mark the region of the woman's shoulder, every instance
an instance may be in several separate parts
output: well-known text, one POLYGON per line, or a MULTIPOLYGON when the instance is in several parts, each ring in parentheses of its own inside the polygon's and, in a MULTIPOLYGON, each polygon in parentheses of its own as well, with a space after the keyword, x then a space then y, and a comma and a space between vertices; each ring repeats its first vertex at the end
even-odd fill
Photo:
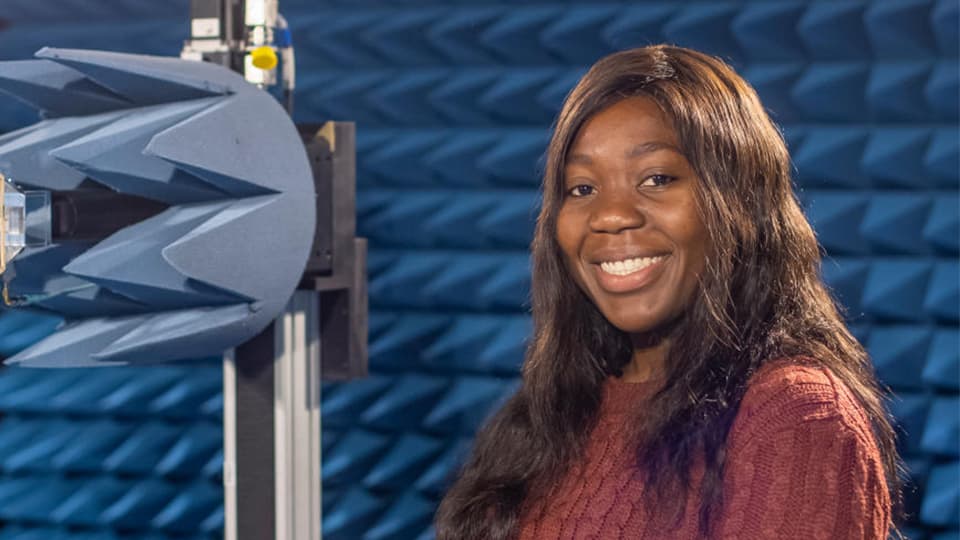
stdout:
POLYGON ((807 357, 790 357, 767 362, 751 376, 732 427, 731 436, 742 439, 765 434, 814 426, 820 426, 848 432, 869 441, 871 432, 870 423, 865 411, 849 387, 830 369, 807 357))

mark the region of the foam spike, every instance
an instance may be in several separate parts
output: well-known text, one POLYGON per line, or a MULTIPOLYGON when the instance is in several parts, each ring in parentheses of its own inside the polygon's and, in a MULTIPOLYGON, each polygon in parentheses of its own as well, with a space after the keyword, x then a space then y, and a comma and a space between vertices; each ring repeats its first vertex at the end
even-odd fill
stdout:
POLYGON ((887 319, 910 321, 917 321, 922 319, 924 315, 922 300, 926 292, 932 269, 929 263, 920 261, 882 260, 873 263, 864 287, 863 300, 864 309, 870 314, 887 319))
POLYGON ((99 353, 108 345, 145 321, 149 316, 137 316, 113 319, 89 319, 71 324, 54 334, 5 361, 7 365, 19 365, 25 367, 75 367, 110 364, 113 362, 102 362, 89 358, 94 354, 99 353))
POLYGON ((375 359, 378 366, 382 368, 392 366, 401 367, 413 358, 419 358, 421 354, 450 324, 449 317, 433 314, 428 315, 424 314, 412 315, 408 313, 389 326, 382 334, 372 339, 369 348, 370 357, 375 359))
POLYGON ((227 94, 241 87, 243 79, 225 68, 172 58, 72 49, 60 49, 47 47, 35 53, 37 57, 47 59, 72 68, 128 101, 140 106, 189 100, 227 94))
POLYGON ((478 223, 497 206, 497 202, 486 194, 475 196, 467 199, 457 194, 450 194, 445 197, 444 203, 437 211, 424 215, 428 217, 422 223, 429 237, 433 239, 437 244, 454 248, 471 246, 476 247, 483 247, 489 245, 483 230, 478 227, 478 223))
POLYGON ((934 135, 924 157, 924 164, 927 171, 938 180, 938 186, 957 188, 960 183, 960 134, 953 128, 936 129, 934 135))
POLYGON ((864 17, 865 5, 858 3, 839 3, 819 2, 810 4, 798 23, 797 31, 806 49, 814 58, 831 59, 862 58, 870 57, 870 47, 866 32, 862 22, 864 17))
POLYGON ((116 501, 104 510, 98 517, 99 524, 116 528, 138 528, 158 514, 170 499, 176 495, 178 489, 170 484, 153 479, 148 479, 134 485, 116 501))
POLYGON ((158 463, 155 469, 156 473, 166 477, 187 479, 196 477, 214 454, 222 447, 223 437, 222 431, 218 426, 202 423, 195 423, 183 432, 182 436, 158 463))
POLYGON ((479 170, 476 165, 483 155, 495 147, 500 138, 496 132, 469 132, 460 136, 446 137, 435 146, 424 154, 424 161, 434 174, 445 183, 454 186, 482 186, 486 184, 488 176, 479 170))
POLYGON ((921 392, 898 392, 897 396, 890 401, 890 410, 896 421, 898 431, 907 435, 899 440, 901 450, 910 453, 921 451, 921 439, 930 409, 931 397, 921 392))
MULTIPOLYGON (((394 379, 386 376, 373 374, 369 377, 359 380, 341 384, 335 392, 324 392, 322 399, 322 411, 324 426, 337 427, 350 427, 361 412, 392 386, 394 379)), ((323 445, 327 444, 325 437, 323 445)), ((324 453, 329 449, 325 447, 324 453)))
POLYGON ((130 488, 130 481, 122 480, 109 476, 104 476, 87 480, 80 484, 77 490, 70 493, 60 504, 55 507, 48 518, 54 523, 65 526, 94 527, 98 525, 96 518, 111 504, 119 499, 130 488))
POLYGON ((90 378, 65 390, 50 398, 50 407, 54 410, 59 410, 65 413, 84 414, 96 414, 102 412, 98 405, 99 401, 119 386, 123 386, 135 377, 137 373, 132 373, 127 370, 113 369, 105 369, 95 378, 90 378))
POLYGON ((739 48, 754 60, 804 60, 805 56, 803 45, 796 31, 797 24, 803 12, 803 6, 798 4, 748 4, 740 8, 732 23, 733 35, 738 42, 739 48))
POLYGON ((472 445, 472 441, 467 438, 459 438, 452 441, 441 455, 433 461, 433 463, 414 484, 415 489, 438 497, 448 489, 453 480, 453 476, 468 453, 472 445))
POLYGON ((930 63, 911 61, 901 63, 879 64, 872 69, 866 88, 866 101, 877 118, 907 121, 926 120, 930 118, 924 93, 924 89, 931 72, 930 63))
POLYGON ((181 488, 161 510, 150 520, 150 525, 154 528, 173 533, 188 533, 196 531, 200 526, 201 522, 220 504, 223 498, 222 490, 205 482, 193 482, 184 488, 181 488))
POLYGON ((125 383, 116 385, 111 392, 94 402, 101 413, 114 414, 122 412, 133 415, 146 415, 148 411, 148 405, 152 399, 166 391, 179 380, 188 375, 182 368, 164 366, 151 368, 149 377, 135 377, 125 383))
POLYGON ((931 130, 923 128, 879 128, 872 131, 862 158, 863 170, 872 178, 885 185, 896 187, 914 189, 928 187, 929 181, 924 175, 918 175, 917 171, 924 169, 923 157, 931 136, 931 130))
POLYGON ((894 325, 884 327, 883 331, 871 333, 866 346, 878 375, 886 383, 898 389, 908 389, 921 390, 925 387, 921 375, 922 369, 917 368, 923 364, 934 334, 928 329, 911 326, 894 325))
POLYGON ((669 42, 698 49, 709 50, 712 54, 728 58, 740 58, 744 55, 732 34, 731 30, 733 21, 739 10, 739 6, 720 4, 702 4, 693 6, 685 6, 682 11, 669 20, 663 30, 665 36, 669 42))
POLYGON ((923 237, 927 243, 948 254, 957 255, 960 250, 960 202, 956 194, 947 194, 937 195, 928 219, 923 228, 923 237))
POLYGON ((50 152, 61 145, 92 132, 107 124, 120 118, 124 113, 113 112, 92 116, 49 120, 13 133, 0 144, 0 164, 6 176, 23 185, 54 190, 69 190, 77 188, 86 178, 86 174, 49 157, 50 152))
POLYGON ((960 284, 956 278, 960 273, 960 263, 955 260, 937 261, 923 303, 924 311, 937 319, 956 324, 960 319, 960 284))
POLYGON ((538 178, 538 163, 547 146, 549 134, 546 130, 520 130, 506 133, 498 144, 482 155, 476 165, 484 172, 489 173, 498 182, 506 185, 526 187, 536 187, 538 178))
POLYGON ((149 421, 138 426, 132 435, 122 441, 103 461, 103 470, 116 474, 138 476, 149 475, 160 460, 174 443, 181 432, 181 427, 165 422, 149 421))
POLYGON ((586 72, 586 68, 578 68, 571 70, 565 70, 561 72, 539 92, 537 99, 539 106, 549 113, 552 119, 560 110, 564 100, 568 94, 579 80, 586 72))
POLYGON ((179 270, 165 255, 167 248, 231 205, 228 201, 172 208, 154 217, 123 229, 74 259, 63 268, 64 272, 85 279, 143 303, 165 309, 245 302, 250 298, 195 282, 179 270))
POLYGON ((421 9, 395 12, 389 17, 378 19, 375 23, 359 32, 359 37, 373 49, 378 51, 380 60, 403 65, 426 65, 436 63, 438 54, 427 38, 428 29, 439 19, 441 12, 435 9, 421 8, 421 9))
POLYGON ((923 381, 927 384, 946 391, 957 392, 960 388, 960 330, 954 329, 938 329, 935 333, 929 351, 922 374, 923 381))
MULTIPOLYGON (((0 410, 8 412, 45 412, 47 403, 51 397, 72 386, 82 379, 82 373, 77 370, 60 370, 52 373, 38 374, 32 377, 14 377, 13 380, 21 383, 0 396, 0 410)), ((33 370, 27 370, 19 369, 14 373, 37 373, 33 370)))
POLYGON ((368 160, 365 166, 370 170, 393 183, 399 183, 407 187, 416 186, 428 186, 437 184, 430 175, 425 173, 422 161, 424 154, 437 145, 445 138, 445 134, 440 132, 416 132, 414 133, 398 133, 392 138, 366 156, 368 160))
POLYGON ((562 12, 559 7, 549 6, 541 7, 537 6, 505 12, 498 20, 487 28, 480 37, 481 44, 496 54, 498 60, 517 65, 549 65, 557 63, 557 59, 541 45, 541 31, 561 16, 562 12))
POLYGON ((821 120, 847 120, 854 121, 865 117, 868 113, 864 100, 864 91, 869 75, 868 66, 864 63, 853 62, 849 63, 814 64, 799 78, 791 93, 794 102, 806 117, 821 120), (830 95, 831 100, 824 100, 823 95, 830 95))
POLYGON ((286 193, 276 195, 236 200, 206 221, 163 249, 163 257, 180 273, 192 279, 246 298, 259 299, 270 310, 282 308, 299 279, 312 241, 315 208, 313 196, 309 198, 297 193, 286 193), (227 268, 244 268, 244 272, 224 272, 225 261, 234 261, 227 268), (277 224, 286 222, 291 225, 278 235, 277 224), (282 273, 275 272, 277 267, 291 269, 282 273), (289 212, 298 218, 291 223, 289 212), (264 281, 263 276, 272 276, 269 281, 264 281))
POLYGON ((407 491, 396 500, 372 526, 364 535, 364 540, 384 540, 398 538, 415 538, 417 534, 430 524, 437 505, 414 492, 407 491))
POLYGON ((360 480, 390 446, 389 437, 365 430, 355 429, 345 434, 341 439, 339 443, 324 455, 321 475, 324 483, 332 485, 342 484, 347 485, 360 480))
MULTIPOLYGON (((379 20, 379 15, 374 11, 338 11, 335 17, 320 9, 300 12, 297 17, 291 17, 290 24, 297 40, 298 46, 303 46, 318 53, 314 55, 305 55, 304 61, 308 62, 312 60, 324 66, 331 64, 341 66, 369 66, 377 64, 379 55, 377 51, 372 50, 367 46, 359 44, 355 38, 362 30, 369 28, 379 20)), ((312 71, 306 68, 307 74, 312 71)))
POLYGON ((930 251, 923 239, 922 231, 932 205, 931 197, 923 195, 899 195, 876 195, 871 198, 870 205, 860 225, 860 231, 863 237, 881 250, 903 253, 924 254, 930 251))
POLYGON ((803 64, 799 63, 792 63, 758 64, 748 67, 743 71, 743 75, 756 90, 766 108, 776 122, 785 122, 796 121, 802 117, 791 96, 791 92, 803 72, 803 64))
POLYGON ((422 352, 423 361, 431 367, 464 370, 473 370, 477 367, 473 359, 494 336, 499 331, 501 324, 498 318, 487 316, 472 316, 458 318, 440 335, 435 338, 422 352))
POLYGON ((423 165, 423 155, 440 144, 445 134, 438 132, 431 133, 400 134, 369 154, 366 166, 373 172, 390 181, 394 185, 417 187, 434 187, 437 183, 423 165))
POLYGON ((46 425, 44 430, 29 442, 8 455, 3 457, 2 466, 7 473, 17 474, 50 470, 52 457, 83 433, 83 426, 75 422, 63 420, 55 420, 46 425))
POLYGON ((449 385, 449 381, 444 378, 417 374, 406 374, 396 379, 394 385, 369 405, 359 417, 363 425, 381 429, 400 430, 416 428, 417 419, 423 417, 433 406, 449 385))
POLYGON ((383 117, 369 106, 369 92, 373 89, 385 84, 391 80, 390 75, 384 72, 377 72, 371 73, 365 72, 360 74, 331 79, 314 79, 314 85, 306 95, 304 101, 308 107, 319 112, 320 118, 341 118, 345 111, 349 111, 350 119, 362 125, 383 125, 383 117))
POLYGON ((489 239, 487 243, 498 246, 526 249, 533 237, 538 200, 536 192, 509 192, 495 195, 497 203, 479 219, 477 228, 489 239))
POLYGON ((793 156, 802 185, 809 186, 863 188, 867 187, 867 177, 861 173, 860 158, 866 146, 868 138, 867 131, 863 129, 845 128, 823 128, 811 129, 806 135, 793 156))
POLYGON ((675 4, 626 4, 617 18, 603 30, 603 34, 612 50, 625 49, 663 42, 667 39, 663 31, 668 20, 681 9, 675 4))
POLYGON ((419 125, 426 124, 438 124, 444 122, 442 117, 427 99, 429 92, 446 80, 446 72, 439 70, 423 70, 395 77, 387 83, 372 90, 369 95, 370 104, 391 123, 419 125))
POLYGON ((383 490, 387 489, 402 490, 410 485, 442 450, 444 444, 441 440, 431 437, 409 433, 401 436, 393 446, 363 479, 363 485, 373 490, 383 490))
POLYGON ((114 448, 131 435, 135 427, 130 421, 122 422, 107 419, 92 423, 83 427, 83 436, 70 444, 66 445, 52 456, 51 463, 53 469, 65 473, 100 473, 103 460, 114 448))
POLYGON ((80 73, 66 66, 47 60, 0 61, 0 91, 10 94, 31 106, 43 112, 46 117, 89 115, 131 107, 131 103, 87 78, 80 73))
POLYGON ((42 522, 47 520, 49 515, 66 496, 78 488, 79 481, 53 477, 35 483, 34 489, 12 500, 5 501, 0 516, 8 521, 42 522))
POLYGON ((53 157, 99 182, 119 192, 136 195, 171 204, 194 202, 225 198, 226 194, 191 174, 179 170, 169 163, 154 157, 144 155, 142 151, 155 135, 213 104, 216 100, 195 100, 138 110, 137 114, 128 116, 51 151, 53 157))
POLYGON ((529 257, 525 254, 519 255, 499 257, 500 265, 485 281, 476 294, 480 305, 488 309, 499 310, 521 310, 528 301, 530 289, 530 278, 529 257))
POLYGON ((290 129, 290 120, 278 103, 258 93, 249 92, 227 98, 154 136, 144 150, 145 154, 167 160, 233 196, 254 196, 274 192, 295 192, 304 196, 313 184, 304 181, 312 177, 303 146, 295 130, 290 129), (250 133, 249 126, 257 126, 257 132, 270 133, 271 137, 259 137, 250 133), (229 137, 217 134, 232 133, 229 137))
POLYGON ((468 254, 460 256, 456 261, 448 257, 432 257, 430 261, 436 269, 444 268, 443 272, 437 270, 431 279, 423 285, 417 294, 424 297, 424 301, 436 305, 446 307, 454 307, 461 306, 466 307, 481 308, 486 301, 478 295, 479 291, 485 281, 498 267, 499 259, 482 255, 468 254))
POLYGON ((947 456, 954 458, 960 457, 960 425, 960 398, 943 396, 934 398, 922 437, 921 446, 925 451, 936 455, 947 456))
POLYGON ((476 358, 477 367, 485 372, 493 374, 514 376, 519 375, 527 344, 527 340, 532 331, 532 325, 529 316, 511 316, 505 321, 489 343, 480 350, 476 358))
POLYGON ((447 433, 472 434, 495 405, 514 390, 514 385, 505 381, 488 377, 468 376, 461 376, 446 394, 423 420, 424 427, 429 429, 447 433))
POLYGON ((859 226, 867 210, 869 199, 866 195, 855 193, 839 193, 827 191, 809 191, 806 195, 808 202, 805 206, 806 213, 816 231, 818 240, 831 254, 863 254, 869 251, 867 243, 859 232, 859 226))
POLYGON ((563 15, 542 31, 541 38, 542 46, 562 59, 566 64, 589 64, 612 51, 604 35, 604 29, 619 16, 619 6, 572 6, 564 11, 563 15))
MULTIPOLYGON (((933 466, 930 472, 923 498, 922 506, 919 517, 926 524, 937 526, 956 528, 960 522, 960 484, 955 480, 960 474, 960 462, 953 460, 933 466)), ((956 535, 952 532, 948 532, 945 536, 956 535)))
POLYGON ((869 265, 865 262, 854 259, 843 258, 825 260, 822 269, 823 278, 846 311, 846 317, 856 319, 861 315, 863 310, 862 299, 864 287, 869 271, 869 265))
POLYGON ((42 313, 28 312, 22 311, 8 311, 0 313, 0 356, 8 357, 13 356, 33 344, 51 334, 62 322, 61 317, 42 313))
POLYGON ((539 96, 540 90, 555 79, 557 74, 556 70, 526 69, 520 72, 513 72, 508 76, 502 78, 483 94, 479 102, 479 106, 488 112, 491 117, 503 122, 522 125, 547 123, 552 119, 554 111, 544 108, 541 103, 539 96))
POLYGON ((456 64, 471 65, 491 65, 497 63, 496 58, 492 53, 481 46, 484 34, 490 26, 498 21, 503 12, 503 8, 490 6, 479 6, 469 10, 458 10, 451 12, 431 26, 425 33, 435 49, 456 64))
POLYGON ((889 0, 885 2, 871 4, 866 11, 864 18, 864 25, 875 55, 884 58, 894 58, 913 59, 919 57, 928 57, 936 52, 936 47, 929 23, 930 5, 929 0, 889 0))
POLYGON ((492 123, 489 109, 479 109, 477 105, 485 94, 498 80, 497 72, 493 70, 471 70, 453 73, 426 95, 431 107, 442 114, 445 119, 452 123, 459 125, 483 125, 492 123))
POLYGON ((386 503, 380 498, 359 487, 352 487, 345 492, 336 503, 329 510, 324 512, 322 527, 324 538, 330 540, 345 540, 361 538, 370 525, 378 516, 382 516, 383 511, 386 507, 386 503))
MULTIPOLYGON (((172 419, 187 420, 196 419, 197 414, 205 403, 222 391, 222 360, 220 356, 210 359, 201 367, 193 366, 189 371, 190 375, 181 377, 176 383, 148 403, 148 415, 156 415, 172 419)), ((218 419, 222 417, 213 417, 218 419)))
POLYGON ((960 92, 960 69, 956 62, 946 61, 936 62, 936 64, 924 90, 924 95, 929 109, 935 113, 937 117, 946 120, 956 121, 960 115, 960 106, 955 98, 960 92))
POLYGON ((960 7, 954 0, 939 0, 931 11, 930 16, 930 21, 940 54, 949 57, 956 57, 958 49, 960 51, 960 33, 956 22, 960 16, 960 7))

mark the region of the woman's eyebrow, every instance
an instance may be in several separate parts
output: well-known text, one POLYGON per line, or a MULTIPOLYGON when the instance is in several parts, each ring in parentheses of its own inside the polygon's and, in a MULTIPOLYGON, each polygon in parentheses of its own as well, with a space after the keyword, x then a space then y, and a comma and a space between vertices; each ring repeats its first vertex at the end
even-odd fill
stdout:
POLYGON ((661 150, 670 150, 677 153, 681 153, 679 148, 675 145, 667 142, 657 141, 649 141, 635 146, 628 151, 626 155, 629 158, 636 158, 661 150))

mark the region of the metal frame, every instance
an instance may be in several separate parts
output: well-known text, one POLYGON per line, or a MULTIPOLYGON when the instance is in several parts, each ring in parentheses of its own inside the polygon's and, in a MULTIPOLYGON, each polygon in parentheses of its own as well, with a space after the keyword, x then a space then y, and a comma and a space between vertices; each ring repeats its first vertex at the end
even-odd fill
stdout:
POLYGON ((316 540, 321 538, 321 502, 320 343, 320 316, 319 295, 313 291, 297 291, 281 316, 267 329, 253 340, 225 354, 223 362, 224 384, 224 492, 225 540, 260 540, 271 538, 286 540, 316 540), (268 345, 272 354, 266 354, 268 345))

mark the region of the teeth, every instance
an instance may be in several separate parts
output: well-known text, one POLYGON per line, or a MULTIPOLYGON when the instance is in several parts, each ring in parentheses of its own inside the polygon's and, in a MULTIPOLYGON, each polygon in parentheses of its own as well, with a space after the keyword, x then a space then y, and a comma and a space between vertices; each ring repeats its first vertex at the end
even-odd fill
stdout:
POLYGON ((656 257, 649 257, 629 259, 621 261, 609 262, 604 262, 599 265, 604 272, 620 276, 627 275, 636 272, 645 268, 664 259, 666 256, 658 256, 656 257))

